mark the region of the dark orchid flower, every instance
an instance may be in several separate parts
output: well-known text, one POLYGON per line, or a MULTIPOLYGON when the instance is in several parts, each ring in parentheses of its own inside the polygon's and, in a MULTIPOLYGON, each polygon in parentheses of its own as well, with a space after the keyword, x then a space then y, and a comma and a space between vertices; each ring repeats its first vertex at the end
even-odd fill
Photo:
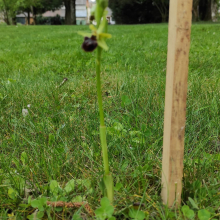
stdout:
POLYGON ((107 51, 108 49, 108 47, 105 40, 112 37, 111 34, 105 33, 104 31, 107 24, 107 20, 106 17, 108 12, 106 9, 103 13, 103 18, 97 30, 96 27, 94 25, 90 24, 89 27, 91 29, 92 33, 87 33, 79 31, 78 34, 84 36, 84 41, 82 45, 82 49, 87 52, 92 52, 97 46, 97 45, 101 47, 103 49, 107 51), (91 35, 91 39, 90 37, 91 35))
POLYGON ((87 37, 84 38, 84 41, 82 45, 82 49, 87 52, 91 52, 95 50, 98 45, 96 38, 96 36, 92 35, 91 38, 87 37))

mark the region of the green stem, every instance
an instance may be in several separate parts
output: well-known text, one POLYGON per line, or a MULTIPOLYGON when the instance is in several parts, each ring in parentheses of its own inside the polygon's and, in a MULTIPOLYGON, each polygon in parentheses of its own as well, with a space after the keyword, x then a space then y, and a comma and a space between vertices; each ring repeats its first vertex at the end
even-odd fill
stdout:
MULTIPOLYGON (((102 100, 101 83, 100 74, 101 56, 102 48, 98 46, 97 49, 96 69, 97 87, 98 102, 99 106, 100 124, 100 137, 103 157, 104 171, 104 175, 103 179, 105 187, 105 193, 107 196, 110 202, 113 203, 114 192, 114 188, 113 179, 111 174, 109 171, 108 151, 107 147, 106 134, 106 128, 104 120, 104 116, 102 100)), ((104 8, 100 7, 102 6, 98 4, 96 6, 96 12, 97 30, 99 26, 103 14, 104 8)), ((107 23, 106 25, 106 34, 107 32, 107 23)))
POLYGON ((102 151, 103 156, 104 172, 104 178, 103 178, 105 186, 106 193, 108 198, 111 203, 113 203, 114 190, 113 189, 113 179, 111 174, 109 171, 108 151, 107 147, 106 134, 106 127, 104 121, 104 116, 102 100, 101 85, 100 73, 101 55, 102 50, 98 45, 97 52, 96 68, 97 88, 98 102, 99 106, 100 124, 100 136, 102 151))
POLYGON ((105 175, 109 175, 109 169, 108 154, 107 148, 106 135, 106 128, 105 126, 101 126, 100 124, 100 134, 101 144, 103 157, 103 161, 104 167, 105 175))
POLYGON ((102 149, 105 174, 108 175, 109 173, 108 155, 106 137, 106 129, 104 121, 104 116, 102 100, 101 85, 100 72, 101 54, 102 50, 99 46, 97 49, 96 72, 97 84, 97 91, 99 108, 100 122, 100 137, 102 149))
POLYGON ((101 47, 98 46, 97 49, 97 53, 96 68, 96 72, 97 84, 97 88, 98 102, 99 106, 100 120, 100 126, 105 126, 104 121, 104 117, 102 101, 101 85, 100 74, 100 70, 101 58, 101 54, 102 50, 101 47))

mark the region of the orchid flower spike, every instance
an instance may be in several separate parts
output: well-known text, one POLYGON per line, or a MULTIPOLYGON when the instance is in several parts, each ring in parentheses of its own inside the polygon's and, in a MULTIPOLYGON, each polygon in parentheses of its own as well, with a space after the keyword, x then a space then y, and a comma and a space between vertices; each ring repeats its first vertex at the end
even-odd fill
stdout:
MULTIPOLYGON (((87 52, 91 52, 98 46, 105 50, 108 50, 108 47, 106 43, 106 39, 111 38, 112 36, 111 34, 105 33, 107 25, 107 21, 106 17, 108 12, 105 9, 102 15, 102 19, 98 28, 98 29, 93 25, 91 23, 89 27, 92 33, 78 32, 78 34, 84 36, 84 41, 82 45, 82 49, 87 52)), ((103 2, 101 0, 99 1, 103 2)))

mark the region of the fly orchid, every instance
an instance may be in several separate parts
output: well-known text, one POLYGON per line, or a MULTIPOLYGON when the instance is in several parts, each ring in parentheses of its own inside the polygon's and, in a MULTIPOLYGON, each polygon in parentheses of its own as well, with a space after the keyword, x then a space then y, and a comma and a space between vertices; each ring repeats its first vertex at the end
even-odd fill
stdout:
POLYGON ((93 52, 97 47, 96 70, 97 90, 98 102, 99 106, 100 124, 100 138, 102 150, 103 163, 104 167, 104 173, 103 180, 105 188, 104 191, 110 202, 113 203, 114 191, 114 187, 112 174, 111 174, 109 169, 108 154, 107 144, 106 137, 106 128, 104 120, 104 115, 102 102, 101 81, 100 77, 101 53, 103 49, 108 51, 108 47, 106 43, 106 39, 113 37, 107 33, 107 25, 108 25, 106 17, 108 13, 106 9, 108 4, 108 0, 96 0, 96 4, 92 11, 92 18, 96 20, 96 27, 91 23, 89 27, 92 33, 77 32, 84 37, 84 41, 82 45, 82 49, 87 52, 93 52))
POLYGON ((108 13, 106 9, 103 14, 101 22, 98 28, 98 29, 92 24, 89 25, 89 27, 92 32, 93 33, 79 32, 78 33, 78 34, 84 36, 84 41, 82 45, 82 49, 87 52, 92 52, 98 46, 105 50, 108 50, 108 47, 105 40, 112 37, 112 35, 105 32, 107 29, 107 21, 106 17, 108 13))

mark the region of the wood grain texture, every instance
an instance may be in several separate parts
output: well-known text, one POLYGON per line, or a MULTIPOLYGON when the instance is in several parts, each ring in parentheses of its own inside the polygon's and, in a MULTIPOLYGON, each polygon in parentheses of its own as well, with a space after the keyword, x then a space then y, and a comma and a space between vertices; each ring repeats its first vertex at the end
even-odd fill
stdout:
POLYGON ((192 14, 192 0, 170 0, 169 24, 168 45, 167 65, 166 88, 165 102, 164 125, 163 150, 162 173, 162 190, 161 194, 163 202, 170 207, 175 203, 177 205, 181 203, 182 182, 183 170, 184 142, 186 108, 187 86, 189 54, 190 42, 191 24, 192 14))

